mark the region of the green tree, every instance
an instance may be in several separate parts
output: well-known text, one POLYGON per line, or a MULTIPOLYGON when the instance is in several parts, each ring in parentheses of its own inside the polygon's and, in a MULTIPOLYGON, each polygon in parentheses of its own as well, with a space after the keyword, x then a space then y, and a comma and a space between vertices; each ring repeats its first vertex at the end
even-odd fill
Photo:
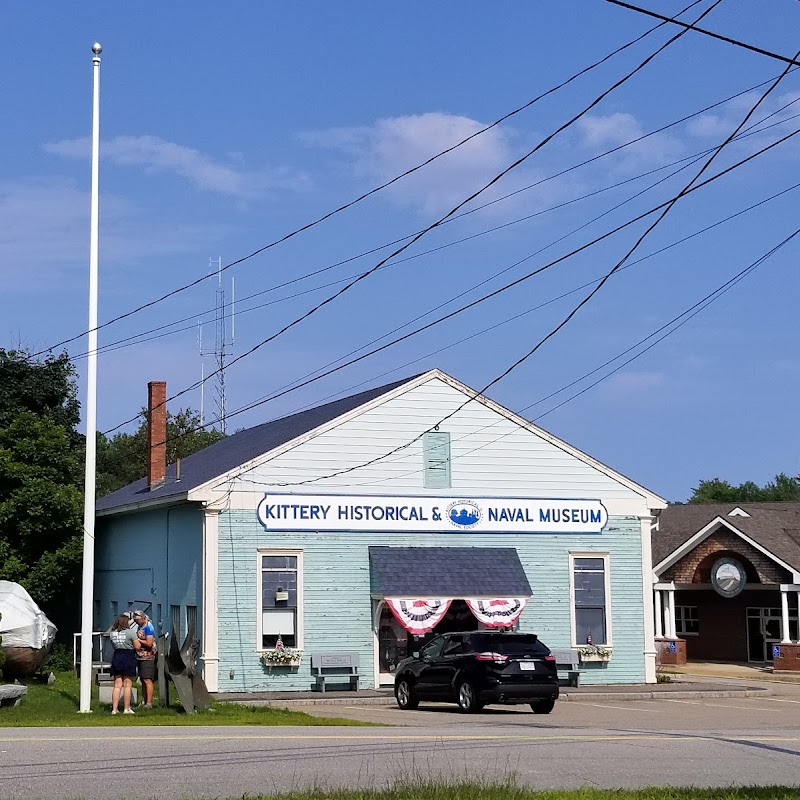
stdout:
POLYGON ((82 535, 83 438, 77 430, 79 411, 73 368, 66 354, 34 362, 25 352, 0 349, 0 578, 17 582, 24 586, 48 616, 73 593, 80 572, 82 535))
POLYGON ((718 478, 700 481, 689 500, 690 503, 722 503, 780 501, 800 501, 800 478, 780 473, 772 480, 761 486, 752 481, 745 482, 737 486, 718 478))
MULTIPOLYGON (((100 497, 147 475, 147 424, 144 420, 133 434, 121 433, 109 438, 98 433, 97 456, 97 493, 100 497)), ((175 414, 167 412, 167 463, 172 464, 179 458, 184 458, 224 438, 221 431, 200 429, 199 413, 190 409, 181 409, 175 414)), ((142 409, 142 416, 146 415, 146 409, 142 409)))

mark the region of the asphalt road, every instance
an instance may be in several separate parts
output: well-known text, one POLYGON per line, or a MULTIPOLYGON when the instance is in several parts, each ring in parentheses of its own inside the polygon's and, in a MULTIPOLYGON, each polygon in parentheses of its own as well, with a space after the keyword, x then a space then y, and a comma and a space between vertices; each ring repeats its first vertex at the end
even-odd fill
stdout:
MULTIPOLYGON (((534 715, 522 707, 466 717, 445 709, 401 713, 386 707, 363 707, 350 711, 380 715, 390 724, 402 720, 409 724, 388 728, 257 728, 253 727, 89 729, 0 729, 0 798, 144 798, 229 797, 311 787, 370 786, 381 787, 398 779, 503 779, 513 775, 518 782, 536 788, 751 785, 800 784, 800 693, 796 686, 766 697, 709 699, 563 703, 549 716, 534 715), (126 776, 146 776, 137 789, 121 788, 126 776)), ((341 714, 346 709, 336 706, 329 713, 341 714)))

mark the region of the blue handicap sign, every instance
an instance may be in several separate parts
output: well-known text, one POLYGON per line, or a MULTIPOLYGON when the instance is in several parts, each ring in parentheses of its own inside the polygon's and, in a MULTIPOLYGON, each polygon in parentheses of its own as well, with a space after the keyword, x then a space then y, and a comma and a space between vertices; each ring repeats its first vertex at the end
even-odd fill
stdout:
POLYGON ((672 653, 676 653, 677 651, 677 647, 676 642, 672 641, 669 644, 669 652, 672 653))
POLYGON ((781 656, 781 650, 779 645, 773 645, 772 651, 772 655, 773 659, 782 657, 781 656))

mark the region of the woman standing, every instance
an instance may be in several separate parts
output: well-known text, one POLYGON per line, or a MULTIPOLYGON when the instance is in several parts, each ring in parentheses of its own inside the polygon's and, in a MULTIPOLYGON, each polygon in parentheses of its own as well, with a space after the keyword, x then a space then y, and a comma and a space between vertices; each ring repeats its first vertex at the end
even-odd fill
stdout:
POLYGON ((123 697, 124 707, 123 714, 133 714, 131 707, 132 681, 137 671, 136 651, 140 646, 136 630, 130 627, 131 620, 127 614, 121 614, 112 625, 109 636, 114 650, 112 658, 110 672, 114 679, 114 684, 112 694, 112 714, 119 714, 118 707, 120 693, 123 697))

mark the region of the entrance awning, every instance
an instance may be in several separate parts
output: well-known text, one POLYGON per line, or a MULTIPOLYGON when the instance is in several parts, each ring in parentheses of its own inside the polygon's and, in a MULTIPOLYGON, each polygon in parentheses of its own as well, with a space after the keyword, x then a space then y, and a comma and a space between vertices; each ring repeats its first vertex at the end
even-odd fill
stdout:
POLYGON ((531 597, 531 588, 515 548, 490 547, 408 547, 370 546, 369 551, 372 594, 386 598, 430 597, 435 598, 488 598, 531 597))

